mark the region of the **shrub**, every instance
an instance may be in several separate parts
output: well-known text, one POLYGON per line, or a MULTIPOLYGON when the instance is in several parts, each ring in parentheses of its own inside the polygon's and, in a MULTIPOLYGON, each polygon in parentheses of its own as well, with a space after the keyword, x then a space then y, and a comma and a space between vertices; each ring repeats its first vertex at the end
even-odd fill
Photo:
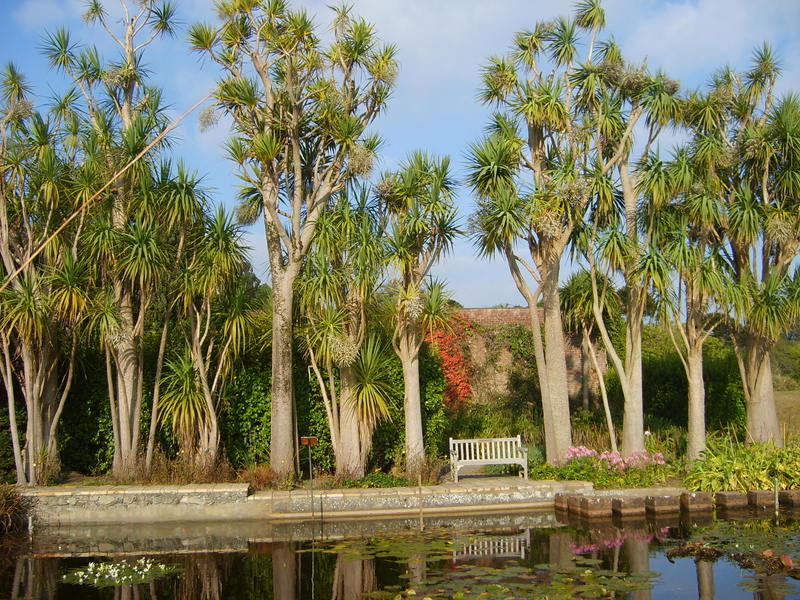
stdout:
POLYGON ((777 481, 778 489, 794 489, 800 487, 800 445, 793 444, 783 448, 777 448, 771 443, 755 443, 746 445, 729 434, 709 437, 706 449, 699 460, 694 462, 684 481, 685 486, 692 490, 712 492, 723 491, 734 491, 765 490, 772 489, 777 481))
POLYGON ((255 491, 279 487, 282 482, 280 477, 269 465, 251 465, 239 471, 237 478, 240 482, 248 483, 255 491))
MULTIPOLYGON (((662 327, 646 326, 643 333, 643 358, 642 362, 644 386, 643 397, 646 425, 653 431, 667 425, 686 427, 688 416, 688 387, 684 370, 667 331, 662 327)), ((720 430, 732 427, 743 430, 746 420, 746 410, 740 375, 733 350, 727 340, 711 337, 704 344, 703 360, 706 397, 706 422, 709 430, 720 430)), ((623 396, 619 378, 614 369, 610 368, 606 375, 606 383, 616 422, 621 424, 623 396)))
POLYGON ((29 498, 24 497, 20 495, 14 486, 6 484, 0 484, 0 536, 12 534, 23 531, 27 525, 27 520, 30 515, 33 508, 33 501, 29 498))
POLYGON ((565 480, 585 480, 593 482, 596 487, 645 487, 664 482, 671 475, 673 470, 666 462, 663 454, 644 451, 637 452, 624 459, 619 452, 606 451, 599 453, 593 449, 583 446, 569 447, 566 463, 557 467, 547 464, 533 464, 528 467, 532 477, 565 480))

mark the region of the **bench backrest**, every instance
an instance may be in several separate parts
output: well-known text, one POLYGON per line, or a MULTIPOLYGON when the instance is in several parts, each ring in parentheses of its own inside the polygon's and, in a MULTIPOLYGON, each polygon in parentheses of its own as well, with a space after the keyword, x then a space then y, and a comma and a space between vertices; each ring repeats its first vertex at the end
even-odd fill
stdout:
POLYGON ((466 461, 475 460, 512 459, 521 457, 522 450, 521 435, 514 438, 465 439, 461 440, 450 439, 450 453, 458 460, 466 461))

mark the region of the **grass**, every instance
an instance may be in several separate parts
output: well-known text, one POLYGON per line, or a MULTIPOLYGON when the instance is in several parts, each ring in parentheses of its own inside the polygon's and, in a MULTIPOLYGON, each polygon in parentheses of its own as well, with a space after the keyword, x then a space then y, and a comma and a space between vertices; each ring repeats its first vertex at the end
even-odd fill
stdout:
POLYGON ((786 433, 788 437, 795 437, 800 435, 800 390, 792 391, 775 391, 775 397, 779 419, 785 428, 786 433))
POLYGON ((28 518, 31 513, 33 506, 33 501, 20 495, 14 486, 5 484, 0 485, 0 537, 21 532, 25 530, 28 518))

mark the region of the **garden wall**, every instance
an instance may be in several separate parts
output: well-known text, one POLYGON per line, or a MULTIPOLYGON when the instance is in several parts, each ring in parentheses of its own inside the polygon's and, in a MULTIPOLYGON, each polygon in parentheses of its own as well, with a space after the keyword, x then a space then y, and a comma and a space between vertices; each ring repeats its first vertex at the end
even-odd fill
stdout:
MULTIPOLYGON (((492 395, 506 393, 509 382, 509 372, 513 359, 511 353, 502 348, 497 357, 491 357, 494 364, 488 369, 481 369, 483 361, 489 358, 486 341, 479 331, 475 331, 468 339, 469 350, 477 371, 481 372, 481 380, 473 383, 476 402, 483 402, 492 395)), ((518 325, 529 329, 531 324, 529 308, 464 308, 459 310, 459 316, 471 323, 476 324, 488 329, 518 325)), ((569 396, 574 399, 579 399, 582 393, 583 361, 579 337, 565 336, 566 360, 569 396)), ((601 343, 595 342, 595 348, 598 353, 598 361, 603 372, 607 369, 607 358, 601 343)), ((584 359, 589 363, 590 381, 590 389, 594 391, 598 389, 597 375, 591 367, 589 356, 584 359)), ((543 310, 539 308, 539 319, 543 320, 543 310)))

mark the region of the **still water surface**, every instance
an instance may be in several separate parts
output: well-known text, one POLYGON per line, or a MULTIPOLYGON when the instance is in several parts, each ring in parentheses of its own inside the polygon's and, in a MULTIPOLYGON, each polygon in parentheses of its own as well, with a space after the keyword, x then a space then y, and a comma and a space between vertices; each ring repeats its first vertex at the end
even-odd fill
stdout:
MULTIPOLYGON (((528 515, 426 520, 423 532, 414 520, 273 526, 264 523, 200 524, 133 527, 77 527, 39 532, 14 555, 6 554, 0 565, 0 598, 160 600, 169 599, 235 600, 256 599, 289 600, 360 600, 366 598, 465 598, 618 598, 658 600, 693 598, 727 600, 800 598, 796 581, 785 573, 768 575, 755 569, 742 569, 725 556, 716 561, 666 557, 667 550, 693 537, 710 523, 646 522, 624 526, 559 523, 551 513, 528 515), (114 583, 127 576, 129 584, 114 583)), ((796 521, 781 525, 782 544, 793 544, 800 561, 800 544, 795 533, 796 521)), ((744 523, 742 540, 755 527, 744 523)), ((760 532, 775 525, 755 526, 760 532)))

